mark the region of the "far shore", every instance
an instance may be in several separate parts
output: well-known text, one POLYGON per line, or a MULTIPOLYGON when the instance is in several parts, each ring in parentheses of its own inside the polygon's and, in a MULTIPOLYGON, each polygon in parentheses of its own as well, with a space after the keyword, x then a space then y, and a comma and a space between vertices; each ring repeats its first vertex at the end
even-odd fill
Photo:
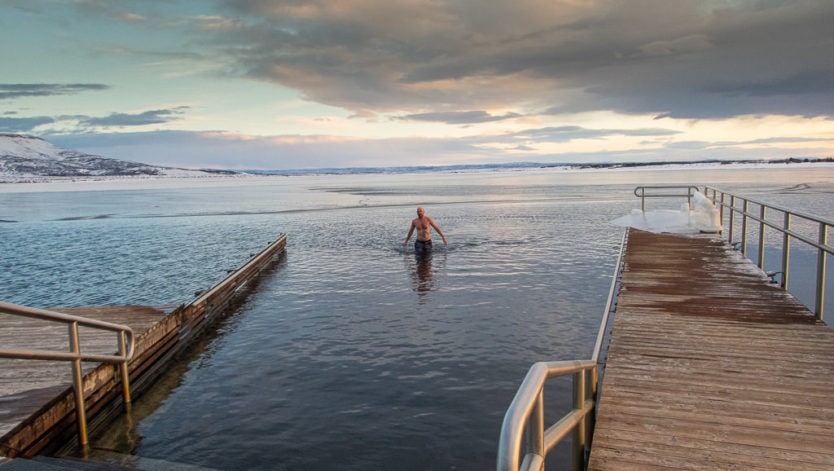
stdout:
POLYGON ((43 191, 71 191, 76 184, 87 189, 113 189, 139 187, 146 188, 158 185, 162 187, 210 185, 217 186, 237 185, 242 181, 273 181, 278 178, 299 177, 399 175, 418 174, 455 175, 516 174, 561 174, 584 173, 682 171, 689 170, 722 170, 769 169, 777 170, 794 169, 834 169, 834 159, 809 160, 787 159, 778 161, 722 161, 671 163, 611 164, 543 164, 463 166, 391 168, 314 169, 282 171, 251 171, 228 174, 188 174, 119 176, 18 176, 0 175, 0 193, 43 191))

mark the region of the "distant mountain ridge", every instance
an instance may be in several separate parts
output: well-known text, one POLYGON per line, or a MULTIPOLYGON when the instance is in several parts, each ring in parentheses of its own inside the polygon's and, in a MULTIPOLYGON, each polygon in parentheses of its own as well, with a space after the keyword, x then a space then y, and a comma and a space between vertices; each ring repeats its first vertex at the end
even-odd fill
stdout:
POLYGON ((834 163, 834 158, 801 158, 791 157, 782 159, 762 159, 728 160, 711 159, 705 160, 671 161, 585 163, 553 163, 521 162, 478 164, 458 164, 423 166, 354 167, 316 168, 289 169, 279 170, 247 169, 241 170, 242 173, 258 175, 282 175, 286 176, 319 174, 326 175, 375 174, 387 174, 425 172, 454 172, 535 169, 553 169, 576 170, 650 168, 700 166, 764 165, 779 164, 822 163, 834 163))
POLYGON ((61 148, 35 136, 0 133, 0 183, 7 182, 40 181, 56 178, 152 177, 199 177, 225 175, 284 175, 396 173, 478 171, 546 168, 575 169, 606 169, 649 168, 671 166, 755 164, 834 163, 834 158, 796 158, 748 160, 713 160, 589 163, 548 163, 524 162, 422 166, 315 168, 276 170, 253 169, 240 171, 205 169, 187 169, 159 166, 98 156, 61 148))
POLYGON ((15 134, 0 134, 0 177, 16 178, 55 177, 96 177, 119 176, 204 176, 220 174, 236 174, 232 171, 195 170, 156 166, 135 162, 102 157, 61 148, 35 136, 15 134))

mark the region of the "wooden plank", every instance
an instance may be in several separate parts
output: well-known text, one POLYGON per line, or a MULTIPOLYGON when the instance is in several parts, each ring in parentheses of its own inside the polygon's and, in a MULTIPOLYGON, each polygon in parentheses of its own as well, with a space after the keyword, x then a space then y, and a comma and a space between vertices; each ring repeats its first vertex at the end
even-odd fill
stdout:
MULTIPOLYGON (((827 439, 819 433, 803 433, 803 430, 787 433, 767 427, 756 427, 751 424, 730 424, 718 423, 708 429, 703 428, 701 421, 688 419, 683 417, 672 420, 663 417, 658 420, 646 420, 644 415, 621 414, 615 417, 606 417, 610 422, 607 426, 611 436, 635 433, 652 433, 657 436, 643 437, 646 441, 658 438, 664 440, 668 437, 684 437, 696 440, 707 441, 717 441, 727 444, 752 445, 764 442, 774 443, 774 448, 782 448, 791 449, 803 452, 825 454, 829 452, 827 439)), ((755 455, 759 450, 754 450, 755 455)))
POLYGON ((791 296, 772 284, 760 270, 717 237, 691 237, 630 230, 621 286, 609 348, 588 470, 681 469, 703 470, 722 469, 834 469, 834 332, 791 296))

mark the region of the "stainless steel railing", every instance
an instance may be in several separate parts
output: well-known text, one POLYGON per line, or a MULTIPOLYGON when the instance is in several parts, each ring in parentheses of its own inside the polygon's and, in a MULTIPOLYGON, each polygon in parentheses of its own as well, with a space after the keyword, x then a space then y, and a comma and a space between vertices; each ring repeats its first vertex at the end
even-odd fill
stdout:
POLYGON ((132 329, 127 326, 61 313, 0 302, 0 314, 31 318, 67 324, 68 328, 69 342, 69 352, 61 352, 45 350, 10 350, 0 349, 0 358, 68 361, 72 362, 72 382, 75 399, 79 444, 84 448, 88 445, 87 427, 81 361, 91 361, 119 364, 124 402, 129 405, 130 401, 128 362, 134 357, 135 339, 132 329), (117 334, 118 353, 113 355, 91 354, 82 353, 79 338, 79 326, 111 331, 117 334))
POLYGON ((546 454, 572 431, 572 461, 574 470, 584 469, 592 435, 599 380, 599 360, 615 298, 627 235, 626 230, 623 235, 608 298, 591 358, 586 360, 551 362, 537 362, 531 367, 513 399, 503 420, 499 441, 497 471, 543 470, 546 454), (545 430, 544 425, 544 404, 543 391, 546 380, 573 374, 573 405, 571 411, 545 430), (519 466, 525 431, 527 447, 522 461, 519 466))
POLYGON ((686 197, 688 205, 691 208, 691 200, 695 192, 699 191, 698 186, 686 185, 657 185, 653 186, 637 186, 634 191, 635 196, 641 198, 641 209, 645 213, 645 202, 646 198, 659 198, 682 197, 686 197), (647 190, 661 190, 658 192, 650 192, 647 190))
POLYGON ((834 248, 828 242, 829 231, 834 222, 811 215, 729 193, 713 187, 705 186, 704 193, 719 209, 721 219, 723 224, 726 209, 729 213, 729 222, 726 226, 728 233, 727 237, 730 244, 735 244, 734 224, 737 213, 742 218, 741 223, 740 249, 745 256, 747 255, 747 242, 749 220, 758 222, 758 250, 757 265, 764 271, 765 258, 764 251, 766 233, 765 229, 769 227, 781 233, 783 238, 781 249, 781 275, 780 287, 789 291, 791 240, 800 241, 817 250, 816 280, 814 310, 817 320, 824 320, 824 308, 826 273, 826 257, 834 252, 834 248), (793 229, 795 222, 818 227, 816 240, 793 229), (766 217, 773 212, 779 213, 775 219, 766 217))

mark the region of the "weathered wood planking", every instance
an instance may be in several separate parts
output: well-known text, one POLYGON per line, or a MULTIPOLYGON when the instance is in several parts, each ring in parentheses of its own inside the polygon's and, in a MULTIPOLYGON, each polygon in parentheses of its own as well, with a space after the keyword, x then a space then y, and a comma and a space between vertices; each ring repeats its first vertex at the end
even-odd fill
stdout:
MULTIPOLYGON (((171 359, 257 285, 258 277, 285 249, 287 236, 283 234, 232 274, 187 305, 181 305, 168 314, 157 312, 154 319, 131 317, 130 310, 155 310, 151 307, 97 307, 60 310, 68 313, 107 320, 111 322, 131 325, 137 338, 135 355, 129 364, 131 388, 134 398, 152 385, 171 359)), ((31 388, 31 383, 25 383, 29 396, 25 401, 27 411, 16 409, 25 405, 21 393, 13 393, 0 399, 0 417, 5 406, 3 400, 17 405, 8 411, 13 428, 7 434, 0 430, 0 455, 13 456, 31 456, 61 444, 73 433, 75 420, 74 405, 69 378, 69 365, 65 362, 44 362, 55 363, 55 376, 31 372, 33 360, 11 360, 19 363, 24 372, 17 371, 17 379, 33 376, 40 380, 53 380, 54 385, 45 382, 37 383, 46 387, 31 388)), ((120 408, 117 367, 110 364, 85 364, 84 389, 87 402, 87 416, 92 430, 96 425, 105 425, 109 417, 120 408)), ((3 344, 5 348, 31 348, 34 344, 39 349, 68 349, 65 326, 58 326, 48 340, 44 330, 37 330, 42 335, 21 336, 19 344, 3 344)), ((93 334, 81 332, 82 351, 113 353, 110 345, 115 345, 115 334, 106 333, 101 338, 93 334)))
MULTIPOLYGON (((24 360, 0 359, 0 437, 24 419, 36 411, 59 393, 71 386, 71 363, 63 361, 24 360)), ((32 349, 34 344, 39 350, 69 351, 69 337, 66 325, 28 318, 0 315, 0 342, 4 349, 32 349)), ((54 308, 50 310, 130 326, 137 337, 143 333, 172 310, 174 306, 98 306, 74 308, 54 308)), ((117 333, 82 327, 79 330, 81 352, 88 353, 112 354, 117 351, 117 333)), ((83 362, 84 373, 91 371, 98 363, 83 362)))
POLYGON ((784 470, 834 470, 834 332, 791 296, 777 287, 754 265, 718 238, 652 234, 630 229, 620 294, 614 321, 588 470, 686 469, 691 470, 743 469, 784 470))

